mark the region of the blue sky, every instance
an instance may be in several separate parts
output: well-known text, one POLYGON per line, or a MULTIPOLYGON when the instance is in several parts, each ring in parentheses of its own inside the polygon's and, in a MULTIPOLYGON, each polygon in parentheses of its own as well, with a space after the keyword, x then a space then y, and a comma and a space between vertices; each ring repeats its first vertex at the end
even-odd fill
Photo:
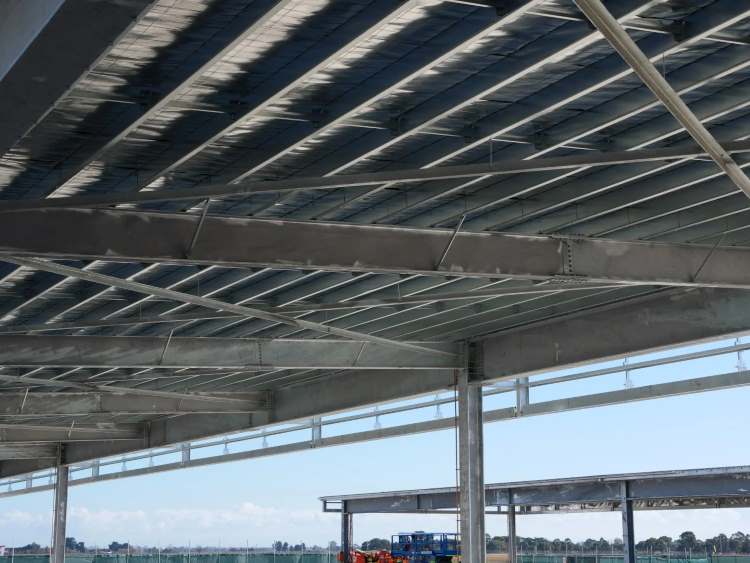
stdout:
MULTIPOLYGON (((75 487, 70 490, 69 534, 90 544, 105 545, 114 539, 152 545, 268 545, 275 539, 321 545, 338 538, 338 516, 320 513, 319 495, 452 485, 455 481, 454 432, 441 432, 304 452, 75 487)), ((736 389, 495 423, 485 426, 485 481, 496 482, 610 473, 750 464, 747 430, 750 426, 750 388, 736 389)), ((750 509, 637 513, 636 536, 673 535, 690 528, 701 537, 721 532, 750 531, 750 509)), ((51 492, 0 499, 0 545, 22 544, 34 541, 47 545, 51 530, 51 492)), ((615 538, 620 532, 619 515, 600 514, 520 517, 518 534, 578 539, 589 537, 615 538)), ((454 517, 373 515, 355 517, 355 542, 410 529, 455 530, 454 517)), ((634 385, 735 371, 738 357, 734 355, 630 372, 634 385)), ((623 373, 610 376, 531 391, 533 400, 621 388, 626 384, 623 373)), ((488 516, 488 533, 505 534, 505 519, 488 516)), ((511 396, 498 396, 485 401, 486 410, 509 404, 511 396)), ((414 414, 395 419, 383 418, 383 424, 400 423, 414 414)), ((372 428, 372 419, 357 423, 357 429, 372 428)), ((452 406, 443 406, 443 415, 452 414, 452 406)))

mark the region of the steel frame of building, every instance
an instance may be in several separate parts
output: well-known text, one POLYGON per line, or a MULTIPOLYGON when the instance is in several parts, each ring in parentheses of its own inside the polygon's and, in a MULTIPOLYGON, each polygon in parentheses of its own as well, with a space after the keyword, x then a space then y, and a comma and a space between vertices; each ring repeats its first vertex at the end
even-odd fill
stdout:
MULTIPOLYGON (((63 537, 68 473, 145 450, 178 452, 191 464, 190 446, 215 436, 307 425, 317 446, 381 436, 322 437, 323 420, 335 413, 458 389, 464 549, 468 563, 483 561, 482 422, 745 384, 745 372, 531 404, 528 391, 549 370, 737 335, 750 331, 747 211, 750 95, 750 10, 743 2, 724 0, 678 5, 662 0, 522 0, 506 3, 427 0, 198 0, 185 5, 157 0, 66 0, 17 8, 0 20, 5 58, 0 61, 0 477, 13 483, 56 473, 56 538, 63 537), (481 387, 506 380, 518 395, 515 409, 483 412, 481 387)), ((380 434, 438 429, 444 421, 429 421, 380 434)))
MULTIPOLYGON (((507 520, 509 561, 518 561, 516 527, 516 516, 547 514, 616 511, 622 514, 624 554, 626 560, 634 557, 634 510, 665 510, 750 507, 750 466, 592 476, 511 483, 489 484, 484 486, 485 515, 504 515, 507 520)), ((465 503, 457 501, 459 490, 450 488, 441 488, 321 497, 324 512, 342 513, 342 545, 351 537, 355 514, 379 513, 402 514, 454 514, 465 503)))

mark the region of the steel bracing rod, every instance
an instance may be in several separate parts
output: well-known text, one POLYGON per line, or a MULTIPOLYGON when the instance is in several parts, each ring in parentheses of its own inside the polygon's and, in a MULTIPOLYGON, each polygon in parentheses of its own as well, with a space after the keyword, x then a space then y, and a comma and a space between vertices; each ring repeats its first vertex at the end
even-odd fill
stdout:
MULTIPOLYGON (((235 302, 241 304, 248 303, 256 299, 261 298, 272 291, 283 289, 285 285, 291 284, 301 280, 305 277, 293 272, 285 272, 286 278, 280 286, 276 277, 272 287, 268 284, 263 284, 259 287, 253 286, 253 290, 251 294, 243 293, 241 297, 233 296, 235 302), (289 274, 294 274, 290 279, 289 274)), ((234 284, 243 282, 256 275, 264 272, 267 270, 260 270, 248 276, 241 275, 238 280, 236 275, 230 282, 226 282, 226 276, 222 277, 222 282, 214 287, 209 286, 203 288, 204 296, 212 296, 224 291, 229 288, 234 284)), ((114 316, 140 305, 138 300, 110 314, 109 316, 114 316)), ((166 313, 177 311, 187 306, 184 304, 180 304, 182 305, 169 307, 166 313)), ((361 290, 354 293, 347 291, 347 297, 357 297, 363 294, 361 290)), ((313 292, 299 297, 309 297, 315 294, 313 292)), ((61 374, 61 378, 65 377, 73 372, 61 374)), ((378 278, 378 286, 382 286, 381 278, 378 278)), ((93 376, 97 378, 108 372, 93 376)), ((170 287, 179 287, 179 283, 170 287)), ((205 271, 211 270, 208 267, 205 271)), ((293 303, 297 299, 292 299, 293 303)), ((190 375, 186 373, 186 378, 190 375)), ((365 290, 364 294, 369 293, 365 290)), ((400 278, 392 278, 397 280, 400 278)))
MULTIPOLYGON (((596 167, 701 157, 709 155, 703 148, 692 146, 684 146, 630 151, 608 152, 587 151, 580 154, 532 159, 497 161, 492 164, 474 164, 400 170, 322 177, 300 177, 282 180, 266 180, 201 185, 186 189, 175 189, 151 192, 131 192, 90 196, 73 196, 44 199, 4 200, 0 203, 0 212, 67 207, 95 207, 129 203, 137 203, 190 200, 239 196, 252 194, 292 192, 315 189, 332 189, 346 187, 378 186, 387 183, 412 183, 437 180, 486 178, 519 173, 529 173, 553 170, 577 169, 583 166, 596 167)), ((750 141, 731 141, 724 144, 730 153, 750 152, 750 141)))
MULTIPOLYGON (((489 423, 514 420, 520 417, 535 416, 621 404, 631 402, 735 388, 750 385, 750 372, 742 371, 659 384, 535 403, 531 403, 523 414, 517 413, 515 407, 484 411, 484 422, 489 423)), ((247 459, 252 459, 311 449, 311 441, 306 441, 260 448, 248 451, 191 459, 187 463, 178 462, 161 464, 137 469, 113 472, 93 477, 85 477, 72 480, 71 484, 75 485, 199 466, 204 466, 247 459)), ((454 416, 440 419, 413 423, 329 437, 323 436, 314 447, 328 447, 455 428, 456 422, 454 416)), ((46 484, 26 489, 22 489, 0 492, 0 497, 19 495, 49 489, 50 485, 46 484)), ((12 482, 18 483, 25 482, 22 477, 12 482)), ((0 481, 0 487, 12 480, 0 481)), ((122 463, 119 458, 111 463, 122 463)), ((141 456, 146 459, 150 455, 146 453, 141 456)), ((154 456, 158 455, 160 451, 155 451, 154 456)))
POLYGON ((17 265, 101 284, 200 306, 219 311, 225 311, 251 318, 257 318, 289 325, 302 329, 341 337, 353 340, 365 341, 394 348, 429 354, 453 356, 453 352, 446 352, 438 349, 397 341, 320 324, 279 314, 224 302, 214 299, 196 296, 123 279, 47 261, 25 258, 15 258, 2 257, 3 260, 17 265))
MULTIPOLYGON (((268 372, 264 374, 257 374, 246 378, 242 373, 232 374, 227 377, 219 377, 212 381, 204 382, 203 385, 210 384, 214 387, 218 384, 220 388, 226 388, 236 384, 251 382, 255 385, 272 383, 281 384, 291 377, 288 373, 268 372)), ((412 296, 459 283, 459 280, 440 280, 436 283, 434 278, 421 278, 417 276, 400 280, 409 283, 409 288, 405 294, 412 296)), ((343 297, 350 298, 370 294, 374 291, 380 291, 400 285, 391 280, 386 283, 382 282, 380 277, 372 277, 364 288, 358 285, 348 286, 338 293, 343 297)), ((333 319, 324 318, 318 319, 325 322, 340 322, 355 313, 345 313, 333 319)), ((299 293, 285 296, 285 302, 294 302, 295 298, 309 296, 309 290, 305 290, 305 295, 299 293)), ((218 329, 214 328, 208 331, 201 331, 206 336, 220 332, 226 332, 226 323, 218 329)), ((488 284, 483 282, 478 288, 497 286, 503 282, 495 282, 488 284)), ((245 325, 235 327, 234 332, 244 333, 248 332, 245 325)), ((297 334, 301 331, 291 330, 291 334, 297 334)), ((257 333, 262 331, 256 328, 252 333, 257 333)), ((476 282, 472 280, 471 285, 476 286, 476 282)), ((398 293, 403 294, 399 288, 398 293)), ((412 309, 418 306, 411 306, 412 309)), ((351 325, 346 328, 353 328, 351 325)))
MULTIPOLYGON (((268 384, 269 382, 274 383, 284 382, 291 376, 282 374, 281 377, 273 377, 276 375, 267 373, 254 377, 246 377, 239 380, 227 382, 221 387, 228 387, 235 384, 250 382, 258 385, 262 383, 268 384), (268 379, 270 376, 272 379, 268 379)), ((417 318, 414 318, 404 323, 404 321, 400 321, 397 325, 412 325, 416 322, 420 323, 420 326, 431 322, 432 318, 442 314, 444 312, 434 311, 426 315, 418 307, 414 307, 412 312, 417 314, 417 318)), ((392 327, 389 319, 377 318, 364 323, 360 323, 360 325, 365 326, 369 325, 371 326, 375 325, 377 330, 382 331, 389 331, 392 327)), ((512 302, 483 308, 483 314, 492 314, 500 310, 518 307, 518 303, 512 302)), ((476 313, 474 305, 462 315, 464 316, 471 316, 476 313)), ((524 313, 526 314, 530 314, 542 309, 544 308, 531 308, 524 313)), ((530 302, 541 297, 534 297, 532 298, 527 298, 519 304, 523 305, 526 302, 530 302)), ((301 377, 307 374, 294 375, 294 382, 299 382, 301 377)), ((462 336, 451 334, 451 340, 457 340, 462 336)), ((420 332, 424 332, 424 328, 417 330, 412 330, 412 333, 416 334, 420 332)), ((289 336, 289 334, 280 334, 276 331, 273 336, 289 336)), ((261 332, 268 327, 262 327, 264 328, 254 330, 253 333, 261 332)), ((344 316, 337 320, 339 322, 347 320, 344 316)), ((401 335, 409 332, 402 329, 401 335)), ((243 330, 241 335, 245 335, 246 331, 243 330)), ((565 301, 561 305, 566 306, 565 301)), ((446 331, 446 333, 450 333, 454 331, 446 331)), ((559 310, 555 312, 559 315, 559 310)), ((486 300, 489 301, 490 297, 486 300)))
POLYGON ((49 195, 53 195, 67 187, 79 174, 87 169, 90 165, 103 159, 110 150, 136 130, 169 106, 172 102, 188 92, 204 74, 239 46, 247 39, 252 36, 263 32, 273 25, 273 20, 286 12, 295 0, 279 0, 272 3, 269 9, 224 47, 204 63, 184 80, 150 107, 146 111, 116 134, 101 145, 81 163, 66 173, 66 176, 49 195))
MULTIPOLYGON (((470 291, 423 294, 407 297, 387 299, 365 299, 327 303, 321 302, 302 303, 298 305, 281 306, 278 310, 287 313, 346 310, 365 308, 396 307, 409 304, 425 304, 448 301, 460 301, 492 297, 543 294, 552 294, 564 292, 624 287, 622 284, 589 284, 578 282, 569 284, 561 283, 552 285, 545 283, 536 284, 531 287, 503 288, 470 291)), ((98 320, 88 320, 82 319, 71 321, 17 325, 0 328, 0 335, 7 334, 54 331, 117 326, 121 327, 167 323, 184 323, 189 321, 244 318, 233 313, 203 313, 149 316, 133 318, 122 318, 116 317, 98 320)), ((251 302, 250 306, 258 308, 272 307, 268 302, 251 302)))
POLYGON ((281 221, 207 216, 203 228, 205 234, 188 259, 183 256, 183 241, 189 240, 194 227, 192 217, 182 214, 160 214, 111 210, 80 210, 76 209, 16 213, 0 224, 0 259, 64 275, 221 311, 289 324, 298 328, 360 340, 377 338, 288 317, 280 307, 272 309, 236 305, 102 274, 20 256, 41 256, 53 259, 63 259, 202 264, 225 267, 313 268, 318 270, 433 275, 453 274, 467 277, 545 279, 573 279, 601 284, 617 283, 750 288, 750 268, 746 248, 700 246, 616 241, 612 240, 518 235, 333 223, 281 221), (452 238, 452 250, 438 271, 435 265, 452 238), (66 237, 58 237, 57 232, 66 232, 66 237))
POLYGON ((683 101, 649 59, 599 0, 575 0, 576 4, 647 86, 683 126, 686 130, 728 176, 740 190, 750 197, 750 179, 683 101))

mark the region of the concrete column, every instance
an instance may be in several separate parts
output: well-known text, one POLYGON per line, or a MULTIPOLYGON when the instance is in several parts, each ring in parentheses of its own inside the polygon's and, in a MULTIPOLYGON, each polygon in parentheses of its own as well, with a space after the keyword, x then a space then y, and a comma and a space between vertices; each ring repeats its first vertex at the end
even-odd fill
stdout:
POLYGON ((630 500, 629 487, 629 483, 625 481, 621 483, 621 508, 623 531, 623 539, 624 563, 636 563, 636 557, 634 537, 633 506, 632 500, 630 500))
POLYGON ((56 470, 56 482, 54 492, 53 542, 52 557, 51 563, 64 563, 65 555, 66 521, 67 515, 68 493, 68 484, 69 468, 63 465, 59 465, 56 470))
POLYGON ((342 560, 343 563, 351 563, 351 552, 353 545, 353 514, 351 513, 345 512, 346 508, 346 503, 342 504, 341 523, 341 548, 343 557, 342 560))
MULTIPOLYGON (((509 559, 509 563, 517 563, 517 543, 516 520, 515 506, 512 504, 508 504, 507 521, 507 526, 508 544, 507 546, 509 559)), ((512 491, 510 494, 512 500, 512 491)))
POLYGON ((461 548, 462 563, 485 563, 486 554, 485 535, 485 502, 483 468, 483 431, 482 408, 482 388, 478 382, 471 381, 469 368, 460 371, 458 382, 458 393, 459 411, 458 415, 459 443, 460 516, 461 548))
POLYGON ((523 414, 529 403, 530 394, 528 385, 529 381, 529 377, 524 377, 516 379, 516 411, 517 415, 523 414))

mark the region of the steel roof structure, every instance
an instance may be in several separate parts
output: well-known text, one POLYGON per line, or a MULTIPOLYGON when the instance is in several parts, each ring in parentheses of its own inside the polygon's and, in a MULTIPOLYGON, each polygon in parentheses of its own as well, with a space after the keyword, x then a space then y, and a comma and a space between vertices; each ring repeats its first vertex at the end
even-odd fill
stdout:
POLYGON ((0 478, 292 421, 456 387, 459 372, 479 384, 527 376, 550 369, 750 331, 750 241, 747 167, 750 163, 750 4, 734 0, 529 0, 525 1, 401 0, 60 0, 7 4, 0 22, 0 416, 0 478))
MULTIPOLYGON (((491 484, 485 485, 486 507, 496 507, 487 513, 515 511, 519 514, 547 514, 577 512, 597 512, 618 510, 623 501, 622 494, 623 483, 627 485, 634 510, 666 510, 743 507, 750 505, 750 467, 731 467, 605 475, 491 484)), ((457 509, 457 489, 451 487, 363 494, 341 495, 321 497, 324 512, 372 513, 450 513, 457 509)))

